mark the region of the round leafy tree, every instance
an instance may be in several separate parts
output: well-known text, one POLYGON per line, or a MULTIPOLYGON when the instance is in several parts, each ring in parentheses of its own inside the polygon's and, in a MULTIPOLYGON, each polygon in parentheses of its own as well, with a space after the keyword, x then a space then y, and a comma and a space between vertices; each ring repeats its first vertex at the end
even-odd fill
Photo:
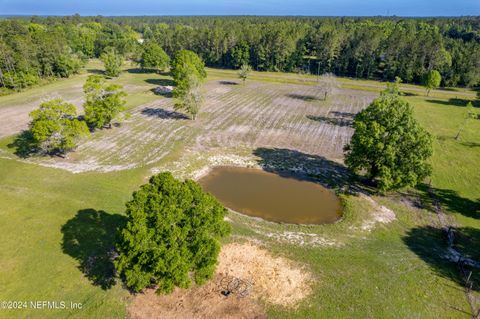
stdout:
POLYGON ((126 102, 125 97, 128 95, 122 90, 122 86, 115 84, 107 83, 104 77, 99 75, 92 75, 88 77, 86 82, 83 87, 85 95, 85 104, 84 102, 85 118, 86 122, 92 127, 97 128, 101 128, 107 126, 111 127, 112 121, 117 119, 121 119, 126 116, 123 112, 125 109, 126 102))
POLYGON ((201 86, 202 82, 206 77, 206 73, 204 63, 198 55, 191 51, 185 50, 181 50, 176 55, 171 66, 172 70, 171 72, 176 84, 173 94, 176 99, 175 108, 177 110, 184 110, 188 112, 194 121, 198 113, 203 100, 201 92, 201 86))
POLYGON ((150 41, 150 42, 146 43, 143 50, 140 62, 142 69, 153 69, 157 71, 160 70, 164 70, 168 68, 170 64, 170 58, 165 52, 162 47, 155 43, 150 41))
POLYGON ((441 83, 442 77, 441 79, 441 74, 436 70, 429 70, 424 76, 423 83, 426 88, 427 92, 427 96, 428 96, 431 90, 439 87, 441 83))
POLYGON ((39 109, 35 110, 30 113, 32 120, 30 124, 30 131, 33 144, 40 153, 49 154, 57 154, 62 155, 75 148, 80 138, 89 136, 89 131, 87 126, 84 122, 77 119, 76 109, 75 105, 64 101, 60 99, 54 99, 41 104, 39 109))
POLYGON ((137 292, 151 285, 157 285, 157 293, 171 293, 176 286, 184 288, 189 287, 192 277, 197 284, 202 284, 213 276, 220 248, 220 239, 230 233, 230 225, 223 220, 227 211, 213 196, 204 192, 198 184, 191 180, 181 182, 177 180, 169 173, 162 173, 151 178, 148 184, 141 186, 140 190, 133 193, 133 199, 126 204, 127 208, 126 212, 128 221, 124 229, 120 231, 117 243, 117 248, 119 255, 115 262, 116 268, 128 287, 137 292))
POLYGON ((346 165, 355 172, 364 172, 372 181, 377 183, 379 189, 385 191, 415 185, 431 173, 431 167, 427 160, 432 154, 432 140, 430 134, 421 127, 414 118, 411 106, 396 94, 384 93, 361 112, 357 114, 354 120, 354 133, 350 144, 345 147, 346 155, 346 165))
POLYGON ((123 62, 123 58, 119 53, 118 55, 116 49, 109 47, 108 47, 100 57, 100 59, 104 64, 105 70, 105 74, 110 77, 117 77, 120 75, 123 62))
POLYGON ((193 52, 188 50, 180 50, 175 56, 171 63, 171 73, 176 83, 176 87, 174 91, 174 96, 179 97, 185 95, 189 90, 192 85, 192 82, 200 82, 206 78, 205 64, 199 56, 193 52))

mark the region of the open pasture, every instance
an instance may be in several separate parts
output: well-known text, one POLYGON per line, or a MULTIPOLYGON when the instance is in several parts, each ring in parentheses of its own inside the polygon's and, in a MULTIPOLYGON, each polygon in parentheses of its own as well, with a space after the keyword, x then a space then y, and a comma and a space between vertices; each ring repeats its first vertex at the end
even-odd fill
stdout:
MULTIPOLYGON (((122 287, 120 281, 111 285, 104 272, 113 266, 102 257, 113 245, 114 229, 124 221, 124 202, 130 198, 132 192, 154 172, 170 170, 178 177, 199 177, 209 167, 217 165, 258 166, 277 173, 281 170, 311 173, 316 177, 318 172, 331 172, 321 183, 334 188, 344 186, 351 178, 342 163, 342 150, 352 133, 351 123, 354 115, 369 104, 384 84, 378 83, 365 90, 339 79, 341 86, 324 102, 324 91, 312 81, 303 84, 295 75, 254 73, 246 85, 238 84, 234 71, 210 70, 208 80, 204 87, 205 102, 196 121, 189 120, 181 113, 173 111, 173 98, 153 94, 150 90, 159 85, 172 85, 167 75, 143 73, 130 69, 117 79, 130 94, 127 103, 132 117, 111 129, 98 130, 66 158, 17 157, 10 144, 28 122, 28 114, 49 91, 80 106, 85 73, 72 78, 0 98, 1 122, 15 124, 3 133, 0 143, 0 286, 4 289, 0 294, 3 299, 64 300, 83 303, 83 311, 36 311, 32 310, 0 312, 0 317, 59 318, 120 318, 148 311, 144 302, 155 303, 155 297, 148 293, 137 298, 122 287), (92 260, 99 260, 98 268, 91 270, 87 267, 92 260)), ((253 309, 275 318, 470 318, 471 305, 467 299, 457 269, 442 257, 444 249, 442 234, 430 226, 438 224, 438 217, 428 210, 428 197, 420 190, 408 190, 391 196, 341 195, 345 207, 344 218, 336 224, 311 226, 279 224, 259 220, 231 212, 227 218, 233 227, 232 245, 253 244, 269 251, 273 257, 286 258, 303 266, 314 279, 310 294, 293 309, 264 302, 256 303, 253 309)), ((480 188, 478 160, 479 121, 470 123, 457 142, 453 139, 464 116, 463 100, 455 100, 458 92, 435 92, 428 98, 416 87, 416 92, 404 97, 414 106, 416 118, 435 136, 432 186, 437 189, 445 212, 470 233, 478 233, 480 219, 474 213, 480 188)), ((163 303, 156 303, 150 309, 156 309, 163 303)), ((171 305, 168 298, 161 301, 171 305)), ((185 296, 179 291, 174 296, 185 296)))

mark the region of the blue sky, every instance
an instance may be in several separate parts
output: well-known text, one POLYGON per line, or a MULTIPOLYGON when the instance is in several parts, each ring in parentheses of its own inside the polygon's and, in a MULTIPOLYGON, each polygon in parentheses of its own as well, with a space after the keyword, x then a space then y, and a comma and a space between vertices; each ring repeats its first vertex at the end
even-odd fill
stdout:
POLYGON ((342 0, 206 0, 70 0, 0 0, 0 15, 19 14, 52 15, 68 15, 76 13, 83 15, 306 15, 323 16, 328 15, 343 16, 354 15, 358 16, 385 15, 412 16, 445 16, 468 15, 480 15, 480 0, 342 0))

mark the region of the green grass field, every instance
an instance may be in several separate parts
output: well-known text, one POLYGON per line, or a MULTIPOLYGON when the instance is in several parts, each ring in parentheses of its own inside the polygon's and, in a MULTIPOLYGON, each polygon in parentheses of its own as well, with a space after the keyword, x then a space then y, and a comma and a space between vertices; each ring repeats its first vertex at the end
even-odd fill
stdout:
MULTIPOLYGON (((238 85, 226 91, 216 82, 237 80, 234 71, 209 69, 209 81, 206 85, 208 101, 197 123, 141 116, 142 107, 152 103, 167 110, 171 102, 150 92, 151 88, 168 80, 166 76, 125 71, 118 80, 130 91, 129 104, 134 120, 120 128, 121 136, 117 138, 115 129, 101 132, 85 143, 91 146, 113 139, 120 148, 97 154, 101 165, 142 164, 134 168, 100 172, 95 170, 75 174, 63 169, 45 167, 43 159, 21 162, 7 145, 13 140, 12 135, 0 141, 0 300, 23 301, 61 301, 82 303, 82 310, 0 310, 0 318, 125 318, 132 297, 119 281, 110 288, 104 274, 112 269, 108 260, 101 259, 100 268, 88 269, 92 256, 103 256, 113 245, 114 229, 123 222, 124 204, 138 186, 145 182, 154 171, 170 169, 178 176, 195 176, 195 172, 207 165, 265 161, 279 160, 287 168, 298 166, 306 153, 317 155, 309 163, 311 170, 331 186, 348 180, 330 173, 344 171, 336 156, 342 147, 328 145, 337 136, 348 136, 348 127, 342 127, 338 121, 308 121, 304 117, 315 111, 326 118, 334 110, 357 111, 367 104, 356 101, 355 97, 371 97, 384 84, 368 81, 368 86, 354 85, 352 80, 340 79, 343 88, 332 104, 283 97, 292 89, 296 94, 315 95, 315 88, 290 74, 255 73, 245 87, 238 85), (142 140, 145 131, 152 131, 154 135, 122 158, 117 151, 142 140), (262 129, 241 131, 241 126, 257 127, 263 123, 262 129), (290 110, 283 103, 294 103, 296 109, 290 110), (272 139, 258 139, 268 131, 272 139), (145 161, 148 151, 159 150, 145 161), (287 139, 274 138, 281 135, 289 132, 287 139), (284 112, 282 116, 275 118, 275 112, 284 112), (296 153, 287 152, 288 148, 297 149, 296 153)), ((337 224, 318 226, 281 225, 263 222, 233 213, 229 215, 233 228, 232 241, 259 240, 274 253, 303 263, 316 277, 313 295, 294 310, 266 305, 268 316, 274 318, 470 318, 470 310, 456 266, 438 256, 445 247, 442 234, 429 226, 436 224, 437 216, 425 209, 413 207, 404 195, 372 196, 375 202, 394 211, 397 219, 389 224, 376 223, 370 230, 362 229, 374 209, 369 201, 359 196, 341 195, 345 205, 345 218, 337 224), (288 239, 285 235, 292 233, 304 238, 317 238, 332 245, 288 239)), ((472 246, 480 231, 479 199, 480 195, 480 120, 470 121, 458 140, 454 138, 463 120, 465 108, 456 91, 436 91, 426 98, 422 88, 408 86, 406 99, 414 106, 416 118, 435 136, 432 185, 444 209, 466 233, 459 242, 471 256, 479 252, 472 246)), ((66 98, 79 93, 71 88, 82 84, 86 77, 82 75, 0 98, 0 103, 8 101, 11 106, 33 101, 51 89, 66 98)), ((68 159, 73 163, 92 155, 96 149, 85 147, 68 159)), ((408 191, 412 198, 425 198, 422 188, 408 191)), ((474 97, 472 92, 460 90, 464 99, 474 97)), ((97 61, 87 68, 98 69, 97 61)), ((339 145, 346 140, 339 138, 339 145)))

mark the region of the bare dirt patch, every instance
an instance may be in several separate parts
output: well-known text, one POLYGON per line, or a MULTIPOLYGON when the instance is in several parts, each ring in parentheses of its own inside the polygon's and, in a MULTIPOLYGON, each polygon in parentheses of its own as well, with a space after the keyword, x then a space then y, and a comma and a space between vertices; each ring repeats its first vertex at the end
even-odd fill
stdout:
POLYGON ((238 298, 234 296, 225 296, 221 294, 221 277, 217 276, 215 279, 203 286, 189 289, 176 289, 172 294, 164 296, 156 295, 152 288, 144 293, 136 295, 128 310, 130 318, 135 319, 157 318, 160 319, 201 319, 220 318, 235 319, 239 318, 252 319, 261 319, 266 318, 263 308, 250 298, 238 298))
POLYGON ((311 292, 311 288, 309 284, 312 279, 312 275, 300 266, 282 257, 274 257, 266 250, 258 246, 251 243, 234 243, 225 245, 220 254, 220 262, 217 270, 219 274, 238 278, 253 282, 252 295, 256 298, 261 299, 269 303, 289 307, 293 307, 306 298, 311 292))
MULTIPOLYGON (((326 101, 291 98, 292 95, 297 96, 315 97, 323 92, 316 87, 302 85, 283 85, 251 82, 246 85, 223 85, 213 80, 205 85, 205 103, 196 121, 189 120, 173 111, 173 99, 159 98, 153 102, 130 109, 131 117, 117 128, 95 132, 90 139, 81 143, 76 152, 76 156, 69 159, 71 166, 60 163, 57 167, 75 172, 90 171, 108 171, 149 165, 158 162, 184 145, 191 151, 203 152, 226 149, 286 148, 307 154, 318 155, 335 160, 343 158, 343 145, 348 142, 353 131, 343 120, 346 114, 353 115, 365 107, 373 99, 374 95, 356 91, 340 90, 326 101)), ((26 123, 28 119, 24 118, 19 122, 26 123)), ((55 162, 46 164, 55 167, 55 162)), ((20 129, 13 127, 10 131, 20 129)), ((7 116, 12 118, 15 113, 7 116)))
POLYGON ((151 289, 144 293, 136 295, 128 310, 130 316, 135 319, 154 318, 266 318, 264 311, 258 300, 276 305, 287 307, 295 307, 311 294, 312 290, 310 286, 313 276, 301 266, 282 257, 276 257, 266 250, 252 243, 234 243, 228 244, 223 247, 219 257, 219 263, 215 278, 204 286, 187 289, 176 289, 173 294, 158 296, 151 289), (245 297, 240 297, 234 293, 228 296, 223 295, 225 278, 235 278, 252 283, 245 297))
MULTIPOLYGON (((364 220, 361 226, 359 227, 361 230, 369 232, 374 229, 377 223, 386 224, 393 222, 396 218, 395 212, 388 208, 384 206, 379 204, 369 196, 361 194, 360 196, 369 202, 372 207, 370 213, 370 218, 364 220)), ((354 228, 359 228, 357 227, 351 227, 354 228)))

